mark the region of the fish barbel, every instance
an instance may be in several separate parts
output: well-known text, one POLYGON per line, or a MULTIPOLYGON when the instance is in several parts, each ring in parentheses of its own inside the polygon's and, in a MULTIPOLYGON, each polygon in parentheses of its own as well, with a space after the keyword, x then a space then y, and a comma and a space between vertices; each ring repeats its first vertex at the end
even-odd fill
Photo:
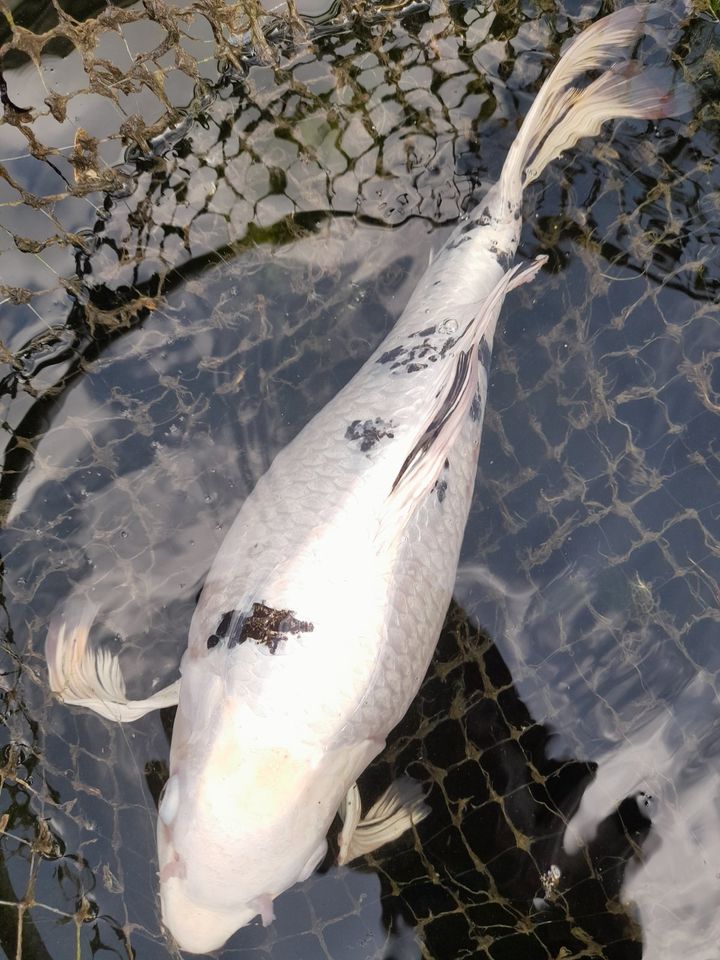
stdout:
POLYGON ((394 328, 355 376, 279 454, 243 504, 212 565, 192 621, 177 683, 145 701, 128 702, 116 658, 86 644, 93 611, 68 608, 53 620, 46 643, 52 688, 64 701, 89 707, 114 720, 134 719, 150 709, 177 702, 168 781, 160 804, 157 835, 163 921, 182 949, 202 953, 221 947, 232 933, 259 914, 266 924, 273 919, 273 900, 293 884, 308 877, 325 856, 327 829, 344 802, 339 861, 345 862, 399 835, 427 812, 417 789, 401 780, 362 821, 355 783, 407 710, 427 670, 451 596, 476 474, 494 328, 507 292, 534 277, 546 258, 512 266, 520 234, 523 189, 558 155, 614 117, 657 118, 683 113, 691 103, 685 88, 669 93, 666 78, 630 59, 638 36, 658 11, 652 4, 627 7, 596 22, 571 42, 537 96, 507 156, 499 179, 454 231, 420 281, 394 328), (573 85, 589 71, 601 72, 581 89, 573 85))

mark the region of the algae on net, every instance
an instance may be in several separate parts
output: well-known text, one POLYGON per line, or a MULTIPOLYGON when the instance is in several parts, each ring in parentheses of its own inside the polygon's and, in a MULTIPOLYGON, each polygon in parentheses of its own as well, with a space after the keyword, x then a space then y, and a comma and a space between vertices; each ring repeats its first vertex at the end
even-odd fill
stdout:
MULTIPOLYGON (((267 14, 246 18, 248 5, 153 3, 51 7, 40 21, 26 4, 7 6, 0 58, 5 83, 0 141, 0 328, 2 373, 3 741, 0 941, 7 957, 168 956, 156 905, 154 806, 164 778, 171 714, 121 728, 53 702, 41 651, 53 606, 77 590, 91 591, 103 610, 95 641, 119 644, 130 689, 140 695, 174 677, 198 590, 224 529, 271 458, 353 373, 393 322, 428 259, 471 197, 496 176, 516 128, 564 41, 601 12, 599 4, 344 6, 325 23, 267 14)), ((370 797, 403 769, 427 782, 433 814, 416 832, 352 869, 329 868, 281 898, 273 927, 248 926, 225 951, 246 958, 457 957, 693 957, 705 960, 720 917, 712 851, 718 848, 716 761, 718 589, 716 299, 718 284, 718 23, 699 9, 677 28, 675 51, 701 95, 693 121, 612 125, 596 142, 558 161, 528 197, 522 256, 550 252, 553 270, 509 302, 498 332, 477 490, 452 609, 428 678, 412 710, 361 786, 370 797), (580 806, 574 825, 590 845, 576 852, 564 829, 580 806)))

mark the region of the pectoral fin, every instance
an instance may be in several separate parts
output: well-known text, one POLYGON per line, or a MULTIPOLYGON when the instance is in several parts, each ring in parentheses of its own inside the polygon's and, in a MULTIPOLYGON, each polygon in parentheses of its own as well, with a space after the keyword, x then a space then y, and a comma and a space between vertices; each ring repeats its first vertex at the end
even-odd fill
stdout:
POLYGON ((97 606, 88 600, 71 600, 52 615, 45 646, 49 673, 50 688, 57 697, 68 704, 89 709, 108 719, 120 722, 128 722, 138 719, 150 711, 164 707, 177 705, 180 685, 179 680, 143 700, 128 700, 118 658, 106 648, 91 649, 88 644, 89 632, 98 610, 97 606))
POLYGON ((422 821, 431 812, 425 801, 424 794, 420 784, 408 777, 402 777, 392 783, 381 797, 370 809, 365 818, 361 818, 361 805, 359 792, 356 783, 350 788, 340 811, 344 823, 340 839, 339 864, 346 864, 360 856, 370 853, 387 843, 396 839, 414 825, 422 821))

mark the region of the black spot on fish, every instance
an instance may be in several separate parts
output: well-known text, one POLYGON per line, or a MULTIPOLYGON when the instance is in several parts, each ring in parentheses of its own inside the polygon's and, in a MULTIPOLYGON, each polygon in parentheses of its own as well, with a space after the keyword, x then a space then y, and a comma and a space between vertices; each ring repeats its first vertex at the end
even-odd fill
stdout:
POLYGON ((489 370, 491 359, 491 349, 484 337, 480 342, 478 349, 479 362, 486 371, 489 370))
MULTIPOLYGON (((444 477, 440 477, 435 483, 431 492, 435 492, 439 503, 443 503, 448 489, 448 480, 444 477)), ((443 469, 446 473, 449 469, 449 460, 447 457, 444 463, 443 469)))
POLYGON ((475 422, 479 421, 481 418, 483 410, 483 403, 479 391, 476 391, 470 407, 470 417, 475 422))
POLYGON ((459 337, 448 336, 447 329, 457 330, 458 322, 453 318, 445 318, 440 325, 440 334, 436 325, 414 332, 408 336, 419 339, 408 343, 399 345, 391 350, 385 352, 378 358, 377 363, 389 363, 391 372, 413 374, 427 368, 429 363, 435 363, 439 359, 444 358, 455 346, 458 341, 459 337))
MULTIPOLYGON (((267 646, 271 654, 275 654, 280 642, 286 640, 289 634, 296 635, 300 633, 311 632, 315 629, 311 622, 298 620, 292 610, 279 610, 268 606, 262 603, 255 602, 250 613, 244 617, 237 643, 241 644, 248 640, 254 640, 257 644, 267 646)), ((231 637, 230 647, 234 645, 231 637)))
POLYGON ((468 235, 462 235, 458 237, 448 245, 448 249, 452 250, 457 248, 463 244, 472 240, 472 237, 468 235))
POLYGON ((352 441, 360 441, 360 448, 361 452, 367 452, 380 440, 384 438, 394 438, 394 432, 395 426, 392 421, 386 422, 376 417, 374 421, 369 419, 364 421, 356 420, 349 424, 345 433, 345 438, 352 441))
POLYGON ((489 224, 492 219, 489 208, 487 205, 479 216, 474 215, 458 230, 459 236, 457 240, 452 244, 453 248, 466 240, 471 239, 467 235, 478 228, 489 224))
MULTIPOLYGON (((420 359, 435 362, 438 356, 444 356, 445 351, 456 341, 445 342, 440 353, 435 345, 427 339, 423 339, 422 342, 404 345, 400 345, 385 353, 378 359, 377 363, 390 363, 390 370, 394 372, 403 372, 411 374, 426 368, 428 363, 419 363, 420 359)), ((420 337, 418 336, 428 337, 437 331, 435 327, 431 327, 410 335, 420 337)))
POLYGON ((382 364, 390 363, 398 359, 404 352, 406 348, 399 344, 398 346, 382 354, 376 362, 382 364))
POLYGON ((441 358, 444 358, 448 352, 450 350, 456 345, 457 339, 450 336, 443 344, 439 354, 441 358))
POLYGON ((222 615, 214 634, 211 634, 207 641, 207 648, 211 649, 216 646, 231 633, 234 620, 237 627, 243 616, 236 611, 227 611, 222 615))

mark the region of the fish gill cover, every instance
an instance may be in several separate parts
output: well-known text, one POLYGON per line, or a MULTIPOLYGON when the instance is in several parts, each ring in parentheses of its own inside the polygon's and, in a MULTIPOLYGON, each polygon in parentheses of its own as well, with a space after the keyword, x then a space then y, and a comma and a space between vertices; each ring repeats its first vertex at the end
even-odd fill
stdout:
MULTIPOLYGON (((7 958, 168 957, 159 923, 154 840, 155 805, 166 774, 171 712, 123 728, 58 703, 49 696, 42 644, 53 607, 82 592, 102 607, 96 641, 119 647, 132 696, 174 679, 198 590, 225 529, 270 459, 353 373, 392 324, 425 264, 472 197, 496 176, 520 120, 566 40, 609 8, 597 2, 341 4, 328 11, 297 4, 273 13, 247 2, 42 3, 1 1, 0 6, 0 330, 2 715, 0 767, 0 944, 7 958)), ((222 955, 263 960, 638 957, 711 960, 720 936, 719 619, 720 577, 718 246, 720 239, 720 30, 717 4, 709 0, 679 12, 671 49, 649 54, 682 70, 700 94, 692 120, 610 125, 598 140, 553 164, 527 198, 521 255, 551 254, 551 270, 508 303, 498 331, 477 487, 453 603, 432 667, 414 706, 360 786, 369 801, 405 770, 426 783, 432 814, 414 833, 350 868, 327 867, 278 901, 274 925, 241 929, 222 955)))

